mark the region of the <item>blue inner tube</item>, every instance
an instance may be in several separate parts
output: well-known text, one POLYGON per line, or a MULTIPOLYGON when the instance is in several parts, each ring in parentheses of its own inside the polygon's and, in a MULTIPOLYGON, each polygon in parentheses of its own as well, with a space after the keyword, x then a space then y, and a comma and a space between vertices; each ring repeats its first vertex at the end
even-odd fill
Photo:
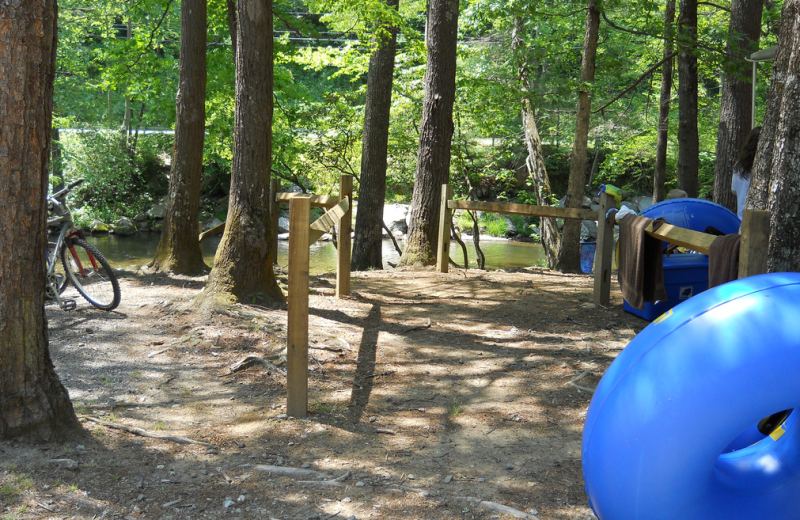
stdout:
POLYGON ((800 325, 800 273, 775 273, 737 280, 695 296, 656 319, 628 345, 609 368, 597 388, 587 414, 582 444, 584 477, 590 502, 600 520, 798 519, 800 513, 800 426, 796 418, 800 401, 800 325), (795 408, 794 412, 769 437, 753 433, 752 428, 768 415, 795 408))

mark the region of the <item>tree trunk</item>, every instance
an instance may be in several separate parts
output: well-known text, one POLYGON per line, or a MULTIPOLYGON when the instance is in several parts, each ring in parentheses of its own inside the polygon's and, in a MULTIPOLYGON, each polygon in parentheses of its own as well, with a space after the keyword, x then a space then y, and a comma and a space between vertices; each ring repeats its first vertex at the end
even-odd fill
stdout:
POLYGON ((697 121, 698 115, 698 80, 697 59, 694 53, 697 39, 697 0, 680 0, 680 13, 678 21, 678 63, 679 85, 678 89, 679 99, 679 121, 678 136, 679 152, 677 172, 678 180, 677 187, 685 191, 689 197, 697 197, 698 191, 699 157, 699 141, 697 121))
MULTIPOLYGON (((662 77, 661 81, 656 156, 654 170, 654 181, 653 202, 656 203, 665 200, 666 163, 668 139, 670 104, 672 85, 673 59, 669 58, 662 67, 662 77)), ((663 53, 665 58, 672 54, 674 43, 673 29, 675 13, 675 0, 667 0, 665 10, 664 34, 665 40, 663 53)))
POLYGON ((273 107, 273 28, 271 0, 238 0, 236 76, 235 124, 229 207, 224 235, 219 245, 204 295, 200 297, 204 304, 243 302, 284 301, 283 295, 276 281, 271 260, 272 246, 269 207, 269 196, 273 107))
POLYGON ((155 256, 150 265, 155 270, 187 275, 200 275, 206 271, 198 235, 200 193, 205 125, 206 55, 206 0, 183 0, 181 4, 181 28, 180 79, 176 102, 176 121, 173 158, 169 183, 169 195, 163 229, 155 256))
POLYGON ((455 81, 459 0, 430 0, 427 37, 428 45, 427 66, 424 79, 425 86, 419 148, 411 213, 411 223, 404 253, 400 262, 405 265, 433 265, 436 260, 436 248, 438 241, 438 225, 441 196, 441 186, 449 181, 451 143, 454 127, 452 114, 455 95, 455 81))
POLYGON ((797 217, 800 212, 800 131, 800 52, 800 0, 786 0, 782 12, 782 22, 764 121, 753 169, 753 176, 746 202, 746 209, 766 209, 771 212, 770 235, 768 250, 768 272, 800 272, 800 228, 797 224, 797 217))
MULTIPOLYGON (((581 72, 574 142, 570 162, 570 173, 565 208, 581 208, 585 194, 588 146, 588 138, 591 110, 591 100, 588 85, 594 81, 595 71, 595 61, 599 31, 600 14, 597 0, 589 0, 587 8, 586 28, 581 66, 581 72)), ((580 273, 580 241, 581 221, 570 219, 565 221, 560 249, 555 269, 562 272, 580 273)))
POLYGON ((52 192, 55 193, 64 187, 65 183, 63 177, 63 168, 60 141, 60 135, 59 128, 53 126, 52 130, 51 153, 52 187, 52 192))
POLYGON ((714 187, 714 201, 735 212, 737 211, 737 198, 731 190, 732 172, 740 147, 752 128, 752 82, 751 65, 742 59, 758 49, 761 25, 762 0, 733 0, 731 4, 730 33, 726 50, 728 55, 723 72, 719 125, 716 152, 714 187))
POLYGON ((232 46, 232 52, 235 62, 236 54, 236 35, 237 31, 236 27, 237 23, 236 0, 226 0, 227 13, 227 17, 232 46))
MULTIPOLYGON (((355 233, 351 264, 353 270, 365 270, 371 268, 382 269, 382 232, 383 210, 385 198, 388 140, 397 28, 385 25, 380 26, 376 40, 377 47, 371 56, 368 74, 364 124, 358 211, 356 216, 355 233)), ((387 0, 387 5, 397 9, 399 0, 387 0)))
POLYGON ((55 373, 49 352, 46 318, 44 310, 45 254, 47 246, 45 198, 47 194, 57 30, 57 9, 55 0, 41 0, 34 2, 14 2, 0 5, 0 38, 4 43, 0 50, 0 145, 4 159, 0 162, 0 221, 6 223, 0 229, 0 302, 0 439, 20 437, 36 442, 62 438, 80 429, 66 390, 55 373))
MULTIPOLYGON (((529 154, 526 164, 533 182, 538 206, 549 206, 552 193, 543 154, 540 138, 535 120, 535 115, 530 97, 532 90, 531 80, 526 57, 521 55, 518 59, 518 74, 522 90, 528 94, 523 99, 521 113, 526 146, 529 154)), ((540 218, 540 238, 550 269, 555 266, 561 245, 561 238, 555 218, 540 218)), ((520 53, 523 48, 522 33, 524 29, 523 19, 517 15, 514 20, 514 33, 512 37, 512 48, 520 53)))

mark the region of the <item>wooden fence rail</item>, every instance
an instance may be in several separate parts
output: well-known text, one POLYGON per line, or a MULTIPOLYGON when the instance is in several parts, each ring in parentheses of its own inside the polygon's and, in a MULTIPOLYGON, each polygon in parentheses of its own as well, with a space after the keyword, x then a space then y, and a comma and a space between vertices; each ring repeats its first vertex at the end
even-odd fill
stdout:
MULTIPOLYGON (((457 209, 532 216, 569 219, 594 220, 599 224, 595 257, 593 302, 598 305, 608 305, 610 300, 611 270, 613 247, 613 226, 606 221, 605 216, 608 210, 613 207, 612 198, 606 193, 600 194, 600 207, 597 211, 584 209, 549 207, 509 203, 451 200, 453 195, 452 186, 445 184, 442 188, 439 234, 439 243, 437 253, 437 270, 443 273, 448 272, 450 235, 450 224, 453 211, 457 209)), ((739 278, 765 273, 767 265, 766 255, 769 232, 769 211, 745 210, 742 223, 739 265, 739 278)), ((647 229, 648 234, 663 241, 685 247, 707 255, 716 236, 663 223, 655 232, 650 225, 647 229)))
POLYGON ((585 220, 593 220, 598 222, 598 233, 595 257, 595 265, 594 304, 607 306, 610 300, 611 270, 613 247, 613 228, 604 217, 608 209, 612 207, 612 198, 606 193, 600 194, 600 208, 597 210, 528 205, 524 204, 455 200, 451 200, 453 193, 452 186, 445 183, 442 187, 442 199, 440 213, 439 238, 437 254, 437 270, 445 274, 448 270, 449 259, 450 225, 453 211, 457 209, 553 218, 585 220))

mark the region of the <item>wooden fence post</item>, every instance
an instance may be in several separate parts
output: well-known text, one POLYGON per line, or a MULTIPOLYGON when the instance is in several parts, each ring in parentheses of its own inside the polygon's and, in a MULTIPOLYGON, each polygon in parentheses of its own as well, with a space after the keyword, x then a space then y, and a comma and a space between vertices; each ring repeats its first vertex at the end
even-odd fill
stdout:
POLYGON ((767 269, 767 260, 770 220, 770 212, 762 210, 744 210, 741 228, 741 237, 738 279, 766 273, 767 269))
POLYGON ((349 199, 349 210, 342 216, 338 226, 337 270, 336 277, 336 297, 339 298, 350 294, 351 254, 352 207, 353 203, 352 195, 353 177, 349 175, 341 175, 339 201, 349 199))
POLYGON ((278 239, 278 233, 280 210, 280 205, 277 199, 280 186, 280 181, 276 178, 272 178, 270 183, 269 204, 270 226, 272 234, 271 245, 271 257, 273 265, 277 263, 278 239))
POLYGON ((447 273, 449 268, 449 256, 450 234, 452 215, 452 210, 447 207, 447 202, 453 198, 453 189, 452 185, 444 184, 442 186, 439 226, 439 236, 437 248, 437 270, 442 273, 447 273))
POLYGON ((287 346, 287 414, 294 417, 306 417, 308 405, 308 323, 309 313, 308 308, 309 296, 309 241, 310 195, 299 195, 290 200, 289 270, 287 346))
POLYGON ((610 296, 612 256, 614 244, 613 240, 614 234, 613 226, 606 221, 606 213, 612 206, 612 197, 603 191, 600 196, 600 207, 598 210, 598 223, 597 242, 595 254, 595 263, 594 267, 595 273, 593 296, 594 304, 606 306, 610 303, 610 296))

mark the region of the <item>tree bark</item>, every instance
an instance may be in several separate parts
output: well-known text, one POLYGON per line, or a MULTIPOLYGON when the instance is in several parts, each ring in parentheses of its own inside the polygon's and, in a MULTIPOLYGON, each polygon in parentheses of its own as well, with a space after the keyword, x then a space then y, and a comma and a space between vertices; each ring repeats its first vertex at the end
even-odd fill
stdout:
MULTIPOLYGON (((656 203, 665 200, 666 165, 669 123, 670 103, 672 87, 673 59, 669 57, 662 67, 662 76, 661 83, 656 154, 654 170, 654 181, 653 202, 656 203)), ((667 0, 665 10, 664 34, 665 40, 663 53, 665 59, 673 53, 674 39, 673 31, 675 12, 675 0, 667 0)))
POLYGON ((728 57, 723 71, 719 126, 717 141, 714 186, 714 201, 735 212, 737 208, 735 195, 731 190, 732 172, 740 147, 752 128, 752 82, 751 65, 742 59, 758 49, 761 25, 762 0, 733 0, 731 4, 730 33, 726 50, 728 57))
MULTIPOLYGON (((535 115, 530 97, 533 90, 526 57, 521 55, 518 59, 518 72, 521 88, 526 94, 522 102, 521 114, 526 146, 528 151, 528 160, 526 164, 533 182, 538 206, 550 206, 549 199, 552 195, 549 178, 545 163, 539 134, 535 119, 535 115)), ((561 236, 558 229, 556 219, 550 218, 540 218, 540 239, 550 268, 554 268, 561 245, 561 236)), ((523 48, 521 36, 524 30, 523 19, 517 15, 514 20, 514 33, 512 37, 512 49, 519 52, 523 48)))
POLYGON ((0 220, 6 224, 0 229, 0 285, 0 439, 20 437, 34 441, 45 441, 62 438, 80 429, 66 390, 57 377, 50 357, 44 304, 46 233, 46 199, 50 158, 53 89, 57 35, 57 9, 55 0, 42 0, 34 2, 13 2, 0 5, 0 40, 4 43, 0 48, 0 184, 0 220))
POLYGON ((272 246, 269 207, 269 195, 273 109, 273 25, 271 0, 238 0, 235 119, 230 198, 226 225, 204 293, 200 298, 204 306, 240 302, 284 301, 283 295, 276 281, 271 260, 272 246))
MULTIPOLYGON (((589 0, 587 6, 586 28, 584 42, 577 110, 575 134, 570 162, 570 173, 565 208, 578 208, 582 207, 586 184, 588 138, 591 110, 590 85, 595 79, 595 62, 599 32, 600 13, 597 0, 589 0)), ((580 241, 581 221, 570 219, 565 221, 560 249, 555 269, 562 272, 580 273, 580 241)))
MULTIPOLYGON (((359 203, 357 212, 351 265, 353 270, 382 269, 382 233, 383 209, 385 200, 388 141, 397 28, 382 23, 376 38, 377 47, 371 56, 367 81, 367 91, 362 143, 361 175, 359 189, 359 203)), ((387 5, 397 9, 400 0, 387 0, 387 5)))
POLYGON ((176 121, 173 157, 169 183, 169 194, 163 229, 155 256, 150 265, 154 270, 187 275, 200 275, 206 271, 198 235, 200 192, 203 167, 203 150, 205 125, 206 55, 206 27, 207 23, 206 0, 183 0, 181 4, 181 39, 179 85, 176 101, 176 121))
POLYGON ((782 10, 782 22, 764 121, 754 164, 752 180, 745 207, 751 209, 766 209, 771 212, 770 235, 768 250, 768 272, 800 272, 800 228, 797 224, 797 217, 800 211, 800 51, 800 0, 786 0, 782 10))
POLYGON ((425 86, 419 148, 411 213, 411 223, 404 253, 400 262, 405 265, 433 265, 436 260, 436 248, 438 241, 438 225, 442 184, 448 183, 449 177, 451 143, 454 127, 452 113, 454 104, 459 0, 430 0, 429 7, 427 39, 428 43, 427 66, 424 79, 425 86))
POLYGON ((699 159, 699 141, 697 121, 698 115, 698 80, 697 59, 694 53, 697 41, 697 0, 680 0, 680 13, 678 21, 678 34, 679 114, 678 140, 679 148, 677 173, 678 179, 677 187, 685 191, 689 197, 697 197, 698 191, 699 159))
POLYGON ((236 0, 226 0, 227 13, 227 17, 232 46, 232 52, 235 62, 236 54, 236 49, 237 29, 236 27, 237 23, 236 0))

